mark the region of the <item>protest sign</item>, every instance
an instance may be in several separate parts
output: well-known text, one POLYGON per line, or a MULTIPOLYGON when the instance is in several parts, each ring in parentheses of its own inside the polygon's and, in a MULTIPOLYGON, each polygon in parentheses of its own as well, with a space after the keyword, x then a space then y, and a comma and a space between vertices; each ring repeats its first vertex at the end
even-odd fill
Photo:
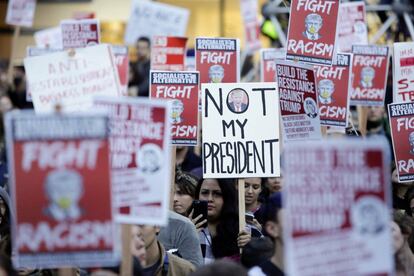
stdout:
POLYGON ((200 83, 217 83, 240 82, 240 44, 238 39, 224 38, 196 38, 195 52, 196 58, 196 67, 200 74, 200 83))
POLYGON ((111 46, 103 44, 99 45, 78 49, 73 54, 66 52, 59 52, 41 56, 25 58, 24 63, 27 79, 32 96, 34 108, 36 112, 49 112, 54 110, 56 103, 60 105, 64 111, 88 111, 92 105, 92 97, 96 95, 102 95, 115 96, 120 94, 117 69, 115 68, 111 46))
POLYGON ((372 106, 382 106, 384 102, 388 70, 389 55, 388 46, 370 45, 353 45, 352 48, 353 58, 352 73, 353 77, 350 102, 351 105, 372 106))
POLYGON ((130 18, 129 18, 125 34, 125 42, 128 46, 134 44, 139 37, 144 36, 151 38, 153 35, 166 36, 178 36, 185 37, 189 16, 189 10, 184 8, 157 2, 142 0, 133 0, 132 3, 130 18))
POLYGON ((393 58, 393 102, 414 102, 414 42, 402 42, 400 43, 394 43, 393 58))
POLYGON ((345 52, 351 52, 352 48, 352 45, 360 44, 364 45, 368 44, 368 33, 366 21, 365 4, 362 0, 355 2, 341 3, 339 9, 340 19, 338 22, 338 47, 340 51, 345 52))
POLYGON ((312 66, 293 62, 276 60, 276 77, 278 85, 280 110, 281 109, 283 137, 284 141, 315 139, 321 139, 320 119, 319 115, 318 100, 316 89, 316 79, 312 66))
POLYGON ((284 202, 283 217, 283 229, 285 252, 285 274, 290 275, 393 275, 394 263, 390 222, 391 195, 390 188, 389 153, 388 142, 384 138, 367 141, 348 139, 299 142, 286 144, 283 162, 283 179, 286 189, 283 196, 288 199, 284 202))
POLYGON ((15 255, 13 259, 16 267, 45 268, 54 268, 64 266, 82 267, 106 265, 110 262, 115 263, 111 195, 111 190, 108 130, 108 118, 102 115, 78 115, 48 114, 36 115, 31 111, 6 113, 6 123, 9 169, 15 215, 12 227, 13 248, 15 255))
POLYGON ((9 0, 8 3, 6 19, 6 23, 11 25, 29 27, 33 25, 34 16, 36 7, 36 0, 9 0))
POLYGON ((169 192, 171 171, 170 164, 170 136, 169 132, 170 126, 169 120, 170 108, 169 103, 165 101, 142 99, 103 97, 95 97, 94 102, 96 107, 101 108, 109 112, 110 120, 110 138, 111 160, 113 179, 114 205, 116 212, 115 220, 120 223, 163 225, 167 224, 167 216, 169 201, 169 192))
POLYGON ((154 36, 152 41, 151 54, 151 70, 176 71, 181 71, 185 70, 185 66, 186 46, 187 38, 185 37, 154 36))
POLYGON ((336 0, 291 0, 287 48, 286 60, 295 60, 317 64, 331 65, 335 50, 335 44, 337 32, 337 26, 339 5, 340 1, 336 0))
POLYGON ((202 124, 203 178, 266 177, 280 176, 279 119, 277 88, 277 83, 227 83, 223 84, 202 84, 202 124), (260 131, 257 129, 260 124, 260 131))
POLYGON ((260 75, 261 82, 275 82, 276 80, 275 76, 276 68, 276 61, 277 59, 282 60, 284 60, 286 56, 286 50, 281 48, 280 49, 272 48, 268 48, 264 49, 261 49, 260 54, 260 71, 261 77, 260 75))
POLYGON ((395 159, 395 163, 397 167, 398 178, 399 182, 409 182, 414 181, 414 103, 394 103, 388 105, 388 112, 395 159))
POLYGON ((60 25, 62 33, 62 44, 64 49, 73 48, 80 48, 88 46, 92 46, 100 43, 100 27, 98 19, 84 19, 82 20, 65 20, 61 21, 60 25))
POLYGON ((54 28, 49 28, 38 31, 34 33, 34 37, 36 44, 36 46, 41 47, 46 47, 62 49, 63 48, 62 43, 62 32, 60 27, 52 27, 54 28))
POLYGON ((168 115, 171 123, 171 141, 173 145, 179 145, 184 146, 197 145, 198 141, 198 118, 199 86, 199 72, 182 71, 178 72, 158 71, 150 71, 150 98, 171 99, 172 109, 172 113, 168 115))
POLYGON ((129 68, 129 64, 128 47, 126 46, 121 46, 113 45, 112 48, 113 53, 116 67, 117 67, 117 70, 120 83, 120 95, 123 96, 127 96, 128 94, 128 90, 129 68))
POLYGON ((258 0, 240 0, 241 16, 243 20, 244 32, 245 43, 244 44, 245 50, 249 53, 253 53, 261 48, 260 33, 261 35, 260 24, 257 16, 257 12, 258 0))
POLYGON ((315 71, 317 83, 319 109, 321 125, 335 127, 347 127, 348 123, 349 101, 351 82, 351 76, 352 56, 351 54, 337 53, 334 59, 334 64, 330 66, 315 65, 315 71))

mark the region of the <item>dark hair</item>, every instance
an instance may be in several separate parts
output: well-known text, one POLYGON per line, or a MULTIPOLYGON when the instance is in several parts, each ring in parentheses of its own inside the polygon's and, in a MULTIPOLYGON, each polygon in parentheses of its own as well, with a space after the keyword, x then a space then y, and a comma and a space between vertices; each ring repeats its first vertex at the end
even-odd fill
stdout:
MULTIPOLYGON (((277 192, 273 194, 272 194, 261 209, 262 209, 262 213, 263 225, 267 224, 266 223, 266 222, 271 221, 277 223, 281 223, 278 219, 278 212, 281 210, 282 206, 282 194, 281 192, 277 192)), ((267 236, 268 236, 268 234, 265 229, 265 227, 263 227, 263 234, 267 236)))
MULTIPOLYGON (((218 219, 217 232, 216 236, 212 238, 212 251, 215 258, 220 258, 239 254, 239 249, 237 243, 237 239, 239 231, 238 218, 238 213, 237 196, 235 186, 235 179, 214 179, 217 181, 222 193, 223 201, 223 205, 218 219)), ((196 197, 198 200, 202 184, 205 179, 200 179, 196 191, 196 197)))
POLYGON ((249 243, 244 246, 243 251, 241 257, 241 264, 247 268, 250 268, 259 265, 267 260, 271 258, 274 252, 274 245, 272 241, 267 237, 259 238, 254 236, 249 243))
POLYGON ((400 227, 401 233, 407 237, 407 241, 410 248, 412 251, 414 248, 414 219, 410 216, 401 212, 395 211, 394 211, 393 215, 393 219, 396 224, 400 227))
POLYGON ((196 271, 191 273, 190 276, 212 276, 231 275, 246 276, 248 275, 245 269, 239 264, 235 262, 227 260, 218 260, 213 263, 203 266, 196 270, 196 271))
POLYGON ((144 36, 142 36, 138 38, 137 41, 138 42, 144 42, 148 43, 149 46, 151 46, 151 41, 148 37, 144 36))
POLYGON ((12 276, 17 275, 16 271, 15 271, 11 262, 11 259, 6 255, 4 253, 0 253, 0 268, 1 268, 8 274, 6 275, 12 276))
POLYGON ((180 189, 181 193, 188 195, 195 199, 196 196, 196 188, 198 184, 198 179, 193 175, 189 173, 178 170, 177 171, 175 175, 175 183, 178 187, 180 189))

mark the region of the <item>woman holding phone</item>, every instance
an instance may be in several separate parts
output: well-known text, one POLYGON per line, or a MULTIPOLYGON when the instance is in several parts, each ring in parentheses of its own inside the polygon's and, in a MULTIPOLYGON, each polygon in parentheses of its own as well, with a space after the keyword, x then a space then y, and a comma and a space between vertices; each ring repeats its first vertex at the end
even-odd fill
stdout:
POLYGON ((244 247, 251 239, 250 233, 245 230, 239 232, 238 215, 238 211, 236 199, 235 179, 201 179, 198 184, 196 190, 196 199, 203 201, 207 201, 207 227, 201 228, 201 222, 206 219, 199 216, 193 219, 193 222, 199 230, 200 243, 205 264, 212 262, 214 259, 225 258, 239 259, 240 255, 240 248, 244 247))

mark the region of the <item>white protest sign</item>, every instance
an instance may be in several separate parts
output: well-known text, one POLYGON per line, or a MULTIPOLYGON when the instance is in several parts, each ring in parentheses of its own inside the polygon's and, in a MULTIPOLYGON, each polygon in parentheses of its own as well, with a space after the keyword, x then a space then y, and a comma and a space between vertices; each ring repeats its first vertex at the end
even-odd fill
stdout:
POLYGON ((62 43, 62 35, 61 28, 59 27, 52 27, 54 28, 49 28, 38 31, 34 33, 34 37, 36 44, 38 47, 42 47, 59 48, 59 49, 63 48, 62 43))
POLYGON ((8 6, 7 8, 6 23, 12 25, 18 26, 31 27, 33 24, 34 15, 36 6, 36 0, 9 0, 8 6))
POLYGON ((185 36, 189 17, 189 10, 184 8, 174 6, 162 3, 143 0, 133 0, 132 2, 131 13, 125 33, 125 43, 128 45, 134 44, 139 37, 144 36, 151 38, 153 35, 176 36, 185 36))
POLYGON ((24 64, 34 106, 36 112, 52 112, 58 103, 64 111, 74 112, 75 111, 88 111, 92 105, 92 97, 96 95, 102 95, 115 96, 120 93, 118 74, 113 58, 111 46, 104 44, 80 49, 77 49, 74 53, 63 51, 42 56, 30 57, 25 58, 24 64))
POLYGON ((279 143, 279 114, 277 88, 277 83, 211 83, 202 85, 202 109, 203 173, 203 178, 264 177, 271 177, 280 176, 279 143))
POLYGON ((398 103, 399 102, 414 102, 414 42, 403 42, 399 43, 394 43, 393 54, 393 101, 398 103))
POLYGON ((392 245, 390 221, 391 198, 390 173, 389 168, 390 158, 388 142, 383 137, 370 140, 339 139, 318 141, 297 142, 286 144, 283 161, 285 190, 283 196, 288 199, 284 202, 283 227, 286 275, 316 275, 393 275, 394 259, 394 252, 392 245))

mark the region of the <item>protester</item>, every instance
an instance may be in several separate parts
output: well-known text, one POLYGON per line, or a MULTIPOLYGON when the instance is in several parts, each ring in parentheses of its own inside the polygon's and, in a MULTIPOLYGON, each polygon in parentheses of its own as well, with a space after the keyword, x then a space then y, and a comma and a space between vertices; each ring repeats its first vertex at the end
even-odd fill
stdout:
POLYGON ((269 177, 265 183, 266 186, 268 190, 270 195, 274 193, 279 192, 281 191, 283 187, 282 182, 283 184, 282 177, 269 177))
POLYGON ((143 97, 149 97, 149 83, 150 61, 151 40, 147 37, 141 37, 137 39, 136 45, 137 61, 131 65, 132 79, 128 85, 137 89, 137 95, 143 97))
POLYGON ((170 211, 168 213, 168 225, 161 227, 159 232, 158 237, 159 242, 163 245, 166 250, 175 254, 192 263, 195 267, 199 267, 203 264, 203 260, 199 244, 199 238, 197 232, 193 223, 187 218, 174 212, 170 211))
MULTIPOLYGON (((240 257, 240 248, 242 248, 250 241, 251 237, 249 233, 245 230, 239 232, 237 204, 236 199, 236 191, 234 187, 234 179, 201 179, 196 190, 196 199, 208 201, 208 212, 207 219, 208 223, 207 227, 201 229, 199 235, 202 252, 205 264, 210 263, 215 259, 225 258, 224 257, 238 260, 240 257)), ((199 220, 195 219, 192 221, 196 226, 200 226, 199 220)))
POLYGON ((246 219, 246 223, 253 229, 250 229, 256 233, 252 232, 252 236, 261 236, 262 227, 260 223, 256 217, 260 217, 261 220, 260 207, 261 209, 261 203, 259 200, 259 195, 265 191, 264 182, 267 181, 263 178, 245 178, 245 199, 246 219))
POLYGON ((160 230, 159 227, 146 225, 142 226, 134 225, 132 229, 133 236, 137 236, 144 241, 146 253, 145 254, 145 263, 141 264, 143 268, 144 275, 165 276, 163 275, 174 276, 183 276, 187 275, 195 270, 194 266, 189 262, 170 253, 165 251, 164 247, 162 245, 157 239, 157 234, 160 230))
POLYGON ((284 267, 283 254, 282 222, 281 215, 282 217, 281 202, 281 193, 276 193, 272 195, 264 208, 265 219, 264 224, 264 233, 272 239, 274 246, 273 256, 258 266, 254 267, 249 271, 249 275, 266 275, 271 276, 284 275, 283 271, 284 267))
POLYGON ((251 241, 244 247, 241 256, 241 263, 245 268, 249 269, 262 263, 271 258, 274 252, 274 246, 272 241, 267 237, 260 238, 252 237, 251 241))
POLYGON ((194 272, 189 275, 194 276, 228 276, 232 275, 243 276, 247 276, 247 274, 244 268, 240 265, 234 262, 226 260, 219 260, 211 264, 206 265, 194 272))
POLYGON ((12 215, 11 210, 11 203, 10 198, 7 192, 4 188, 0 187, 0 252, 9 257, 11 257, 11 239, 10 232, 12 215))
POLYGON ((177 146, 176 149, 176 168, 185 172, 190 172, 193 170, 202 166, 201 159, 200 157, 195 154, 192 148, 183 146, 177 146))
POLYGON ((198 181, 196 177, 191 174, 178 170, 176 173, 175 178, 174 203, 173 208, 175 212, 184 216, 188 216, 190 211, 191 205, 195 197, 196 187, 198 181))

